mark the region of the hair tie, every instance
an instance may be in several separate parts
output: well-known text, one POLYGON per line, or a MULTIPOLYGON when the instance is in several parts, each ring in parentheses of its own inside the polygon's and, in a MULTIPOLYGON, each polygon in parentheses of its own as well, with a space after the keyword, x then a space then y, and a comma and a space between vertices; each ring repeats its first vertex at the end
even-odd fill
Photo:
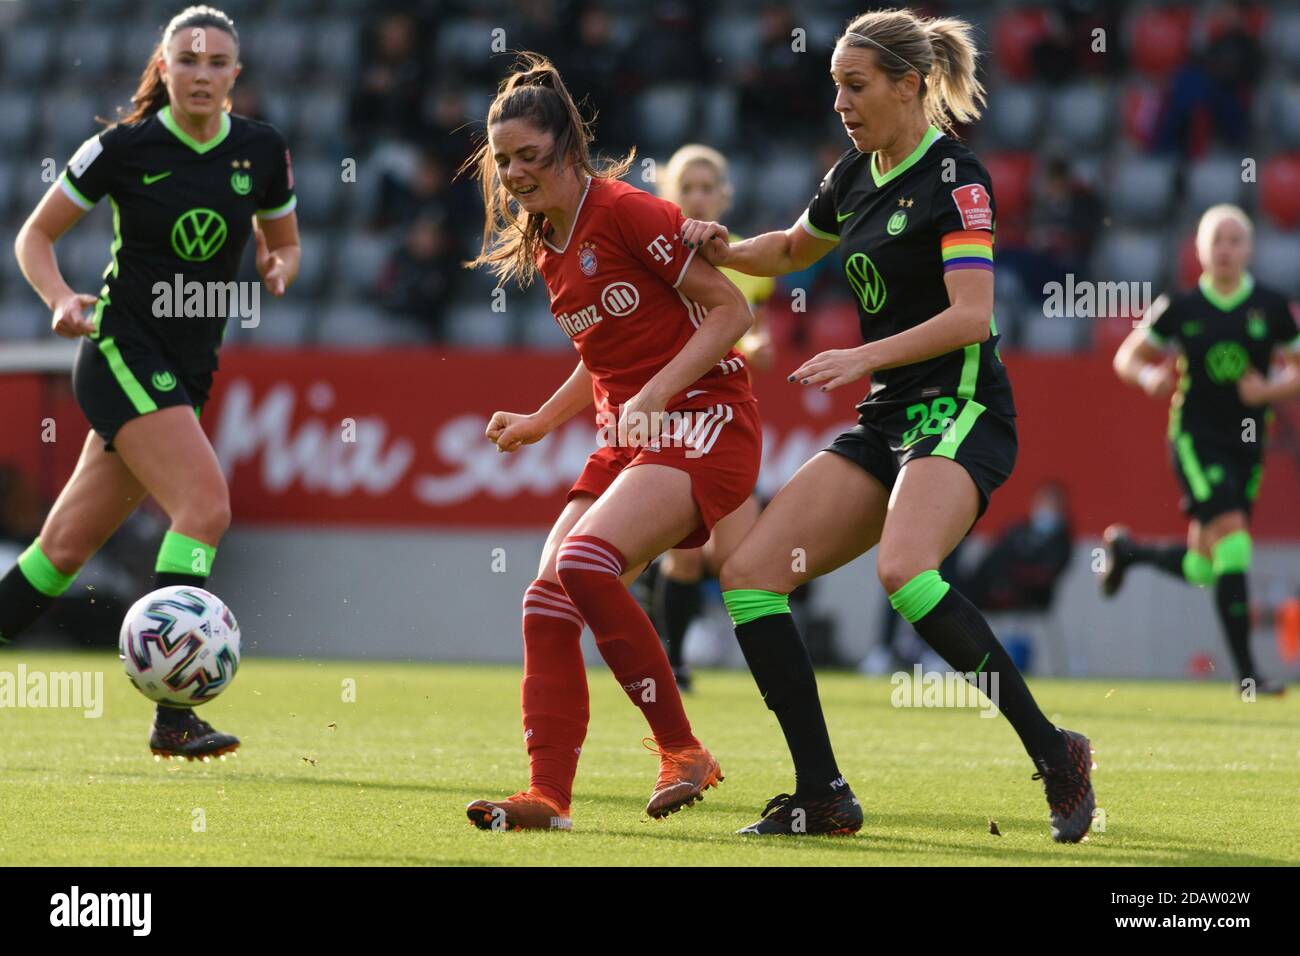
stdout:
POLYGON ((898 59, 911 69, 916 71, 923 80, 926 78, 927 74, 897 53, 881 44, 870 37, 857 33, 849 31, 845 35, 863 40, 883 50, 898 59))

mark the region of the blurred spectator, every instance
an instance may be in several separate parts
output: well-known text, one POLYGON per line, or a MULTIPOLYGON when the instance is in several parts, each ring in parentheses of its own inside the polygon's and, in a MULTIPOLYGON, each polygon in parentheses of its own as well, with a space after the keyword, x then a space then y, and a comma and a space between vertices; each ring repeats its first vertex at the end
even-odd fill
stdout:
POLYGON ((1262 72, 1263 51, 1259 42, 1249 29, 1246 17, 1248 4, 1232 3, 1217 11, 1218 28, 1205 44, 1173 78, 1156 136, 1157 151, 1197 157, 1204 155, 1209 146, 1212 132, 1227 147, 1244 147, 1248 139, 1251 103, 1262 72))
MULTIPOLYGON (((1073 274, 1077 279, 1086 277, 1093 248, 1102 224, 1103 212, 1101 200, 1090 187, 1073 176, 1068 159, 1054 157, 1048 160, 1038 184, 1030 218, 1030 226, 1025 245, 1000 248, 997 254, 997 268, 1015 276, 1025 297, 1032 301, 1040 298, 1046 285, 1052 282, 1065 282, 1066 274, 1073 274)), ((1014 338, 1014 317, 1005 324, 999 319, 1000 330, 1014 338)))
MULTIPOLYGON (((626 61, 629 67, 627 89, 631 95, 649 86, 664 83, 703 86, 712 79, 712 59, 708 56, 704 43, 706 21, 696 8, 682 0, 660 0, 640 23, 639 28, 626 52, 626 61)), ((621 108, 630 110, 635 104, 629 99, 621 108)))
POLYGON ((834 89, 829 77, 826 51, 806 49, 795 51, 792 32, 798 26, 791 11, 783 5, 769 4, 760 13, 760 40, 755 62, 741 70, 739 77, 739 115, 743 142, 759 152, 767 148, 772 128, 781 128, 793 139, 814 136, 823 129, 827 115, 833 109, 834 89))
POLYGON ((433 343, 441 341, 444 335, 445 312, 460 276, 460 261, 453 235, 435 218, 425 215, 414 220, 405 228, 401 245, 387 263, 376 282, 376 292, 381 305, 393 313, 416 321, 426 329, 433 343))
POLYGON ((959 589, 977 607, 990 611, 1017 610, 1046 610, 1050 607, 1056 585, 1071 559, 1073 540, 1068 511, 1067 493, 1060 483, 1048 480, 1035 492, 1030 513, 1025 519, 1008 527, 970 573, 960 575, 959 589))
POLYGON ((428 77, 422 54, 428 42, 415 17, 405 13, 392 13, 383 16, 364 39, 359 81, 352 93, 349 116, 350 129, 356 142, 367 145, 377 138, 388 137, 420 139, 422 108, 428 77))
POLYGON ((394 170, 385 171, 380 182, 378 207, 369 225, 371 229, 383 230, 395 225, 405 225, 418 218, 426 218, 451 224, 470 223, 476 231, 481 222, 480 206, 475 203, 473 185, 465 178, 453 184, 453 172, 446 158, 437 149, 426 149, 421 153, 410 179, 404 179, 394 170))
POLYGON ((241 82, 236 84, 231 93, 233 113, 252 119, 264 122, 273 122, 265 113, 259 89, 256 85, 241 82))
POLYGON ((634 124, 627 108, 634 79, 628 75, 624 65, 626 51, 615 39, 609 13, 597 2, 586 6, 578 16, 575 41, 557 48, 555 60, 572 94, 587 118, 594 114, 598 148, 609 154, 622 154, 634 143, 634 124))

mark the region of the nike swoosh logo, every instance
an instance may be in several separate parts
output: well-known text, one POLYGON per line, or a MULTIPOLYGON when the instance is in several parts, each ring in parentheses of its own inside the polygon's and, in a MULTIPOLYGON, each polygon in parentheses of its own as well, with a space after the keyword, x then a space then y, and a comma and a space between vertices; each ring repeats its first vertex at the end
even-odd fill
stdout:
POLYGON ((855 214, 856 211, 852 212, 841 214, 837 212, 837 222, 841 222, 855 214))
POLYGON ((144 174, 142 178, 145 185, 149 185, 166 177, 171 175, 171 171, 166 171, 161 173, 152 175, 148 174, 144 174))

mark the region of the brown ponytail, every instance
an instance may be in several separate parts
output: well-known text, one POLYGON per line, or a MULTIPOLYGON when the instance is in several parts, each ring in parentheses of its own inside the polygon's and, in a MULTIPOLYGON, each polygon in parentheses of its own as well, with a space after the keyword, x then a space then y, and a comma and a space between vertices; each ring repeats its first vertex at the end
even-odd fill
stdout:
MULTIPOLYGON (((487 114, 486 127, 513 119, 523 119, 542 132, 551 132, 555 145, 547 164, 553 167, 570 165, 593 178, 616 179, 624 175, 634 162, 635 148, 621 160, 594 161, 589 150, 594 138, 589 121, 584 119, 554 65, 542 55, 523 51, 510 74, 502 82, 487 114)), ((461 264, 468 269, 486 265, 501 285, 513 277, 521 287, 528 287, 536 272, 536 255, 541 246, 545 214, 524 212, 497 176, 491 147, 485 132, 482 143, 459 169, 457 175, 467 172, 479 181, 485 210, 482 244, 478 256, 461 264)))
MULTIPOLYGON (((239 38, 233 22, 225 13, 210 6, 200 5, 187 8, 172 18, 164 29, 160 40, 152 52, 139 80, 136 91, 131 98, 132 109, 128 112, 118 106, 115 120, 111 121, 96 117, 99 121, 110 125, 135 123, 153 116, 168 104, 168 92, 160 71, 159 63, 176 31, 187 28, 212 27, 225 31, 233 39, 238 56, 239 38)), ((228 112, 234 107, 228 96, 222 106, 228 112)))

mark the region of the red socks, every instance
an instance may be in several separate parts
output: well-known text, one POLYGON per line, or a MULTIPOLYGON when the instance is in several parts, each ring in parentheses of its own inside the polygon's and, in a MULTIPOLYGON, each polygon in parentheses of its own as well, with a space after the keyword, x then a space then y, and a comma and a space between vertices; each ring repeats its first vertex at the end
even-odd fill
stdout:
POLYGON ((523 605, 524 673, 521 689, 524 736, 530 763, 530 787, 556 802, 562 811, 570 807, 573 782, 588 723, 589 707, 585 666, 580 645, 583 619, 560 585, 537 579, 526 590, 523 605))
POLYGON ((659 637, 644 611, 619 579, 625 568, 625 560, 617 548, 596 536, 571 534, 561 545, 556 566, 563 589, 593 631, 599 651, 633 703, 642 710, 662 751, 701 746, 693 736, 671 668, 659 637))

